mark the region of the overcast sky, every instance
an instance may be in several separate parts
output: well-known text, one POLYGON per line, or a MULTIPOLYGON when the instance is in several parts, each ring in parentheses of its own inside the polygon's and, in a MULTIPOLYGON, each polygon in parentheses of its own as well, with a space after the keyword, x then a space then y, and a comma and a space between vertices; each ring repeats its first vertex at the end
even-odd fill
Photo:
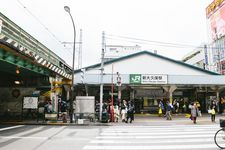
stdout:
POLYGON ((157 50, 158 54, 166 56, 171 58, 180 60, 183 56, 194 49, 194 46, 198 46, 203 43, 208 41, 209 36, 205 9, 213 0, 1 0, 0 11, 9 18, 61 57, 70 65, 72 64, 72 46, 60 44, 60 42, 69 42, 73 41, 73 27, 69 15, 65 12, 63 7, 67 5, 69 6, 76 25, 77 37, 77 41, 79 41, 79 30, 83 29, 83 54, 82 58, 83 66, 87 66, 100 62, 102 37, 102 30, 107 34, 106 44, 117 44, 131 46, 137 44, 141 46, 143 50, 157 50), (180 46, 171 47, 165 46, 159 46, 163 44, 137 41, 110 36, 111 35, 124 36, 128 37, 160 42, 165 43, 169 43, 191 45, 191 46, 183 48, 180 46))

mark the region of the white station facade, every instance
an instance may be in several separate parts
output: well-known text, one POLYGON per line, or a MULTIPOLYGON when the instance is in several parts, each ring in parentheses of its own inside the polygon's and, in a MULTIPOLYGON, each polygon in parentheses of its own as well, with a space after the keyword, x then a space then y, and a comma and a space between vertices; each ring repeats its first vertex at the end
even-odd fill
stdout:
MULTIPOLYGON (((175 60, 147 51, 142 51, 137 53, 111 60, 104 63, 104 73, 103 77, 104 91, 103 99, 106 100, 113 98, 116 103, 120 104, 121 99, 132 100, 135 102, 135 107, 137 112, 152 112, 157 110, 159 100, 170 100, 170 102, 176 100, 183 104, 187 104, 193 101, 200 101, 202 112, 207 111, 207 108, 211 100, 220 101, 220 97, 224 97, 225 81, 225 76, 209 71, 175 60)), ((95 100, 99 100, 99 96, 100 90, 99 91, 100 79, 100 69, 101 63, 80 69, 75 71, 75 85, 78 95, 86 95, 95 96, 95 100)))

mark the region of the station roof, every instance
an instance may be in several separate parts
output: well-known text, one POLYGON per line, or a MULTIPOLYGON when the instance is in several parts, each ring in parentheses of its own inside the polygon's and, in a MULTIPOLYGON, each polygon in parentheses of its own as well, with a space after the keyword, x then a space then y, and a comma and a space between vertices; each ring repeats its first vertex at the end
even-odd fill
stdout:
MULTIPOLYGON (((143 51, 129 55, 114 59, 104 62, 104 65, 113 64, 113 63, 118 62, 124 60, 128 60, 128 59, 136 57, 142 55, 146 54, 151 56, 154 57, 164 60, 175 63, 176 64, 180 65, 187 68, 187 67, 192 69, 195 70, 196 70, 209 75, 221 75, 217 73, 211 71, 205 70, 201 68, 188 64, 181 61, 176 60, 160 55, 147 51, 143 51)), ((89 69, 98 68, 101 66, 101 63, 97 63, 99 64, 95 64, 87 67, 81 68, 84 69, 88 71, 89 69)), ((75 73, 77 73, 81 72, 81 69, 77 69, 79 70, 75 70, 75 73)))

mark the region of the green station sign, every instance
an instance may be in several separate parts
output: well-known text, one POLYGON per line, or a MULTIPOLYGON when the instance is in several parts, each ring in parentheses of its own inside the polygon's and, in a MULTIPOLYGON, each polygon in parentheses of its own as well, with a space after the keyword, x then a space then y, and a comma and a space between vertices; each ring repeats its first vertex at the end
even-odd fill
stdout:
POLYGON ((130 83, 133 84, 141 84, 141 74, 130 74, 130 83))

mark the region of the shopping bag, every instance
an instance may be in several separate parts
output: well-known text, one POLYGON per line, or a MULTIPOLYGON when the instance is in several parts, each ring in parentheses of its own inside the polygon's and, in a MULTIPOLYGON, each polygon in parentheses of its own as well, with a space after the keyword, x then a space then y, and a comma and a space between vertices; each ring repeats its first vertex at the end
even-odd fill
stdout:
POLYGON ((201 111, 199 110, 198 112, 198 116, 201 117, 202 117, 201 111))
POLYGON ((212 112, 211 108, 210 110, 209 108, 208 113, 211 114, 212 112))
POLYGON ((191 116, 191 114, 185 114, 186 119, 187 118, 190 118, 191 116))
POLYGON ((159 108, 159 112, 157 113, 162 114, 162 110, 163 109, 159 108))

